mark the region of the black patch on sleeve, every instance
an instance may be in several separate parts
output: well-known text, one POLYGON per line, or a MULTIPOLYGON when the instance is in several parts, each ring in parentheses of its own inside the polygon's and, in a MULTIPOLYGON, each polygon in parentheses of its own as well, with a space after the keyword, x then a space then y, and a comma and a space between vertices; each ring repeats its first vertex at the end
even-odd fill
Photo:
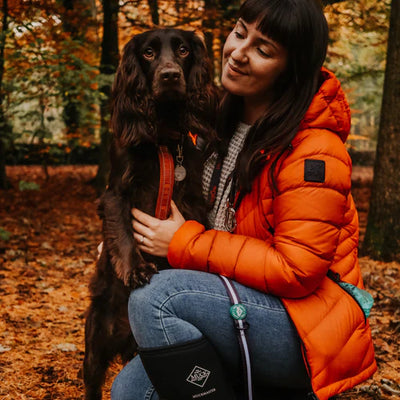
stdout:
POLYGON ((321 160, 307 159, 305 160, 304 169, 304 180, 310 182, 317 182, 321 183, 325 182, 325 161, 321 160))

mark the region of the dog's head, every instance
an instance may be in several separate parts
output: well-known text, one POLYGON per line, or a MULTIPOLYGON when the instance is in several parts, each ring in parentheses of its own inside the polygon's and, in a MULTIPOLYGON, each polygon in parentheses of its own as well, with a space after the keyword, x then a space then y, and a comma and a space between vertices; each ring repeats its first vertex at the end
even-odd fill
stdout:
POLYGON ((137 44, 136 49, 136 55, 146 78, 149 89, 156 102, 172 101, 185 99, 186 95, 187 83, 191 69, 194 63, 196 49, 194 45, 197 38, 190 32, 169 29, 147 32, 137 36, 134 40, 137 44))
POLYGON ((156 110, 167 110, 166 115, 172 117, 179 111, 179 116, 185 129, 202 136, 207 140, 214 138, 214 119, 216 107, 216 96, 212 81, 210 68, 205 48, 200 38, 193 32, 176 29, 158 29, 137 35, 127 43, 124 49, 123 56, 115 78, 112 94, 112 105, 111 126, 114 134, 122 146, 133 145, 146 141, 157 142, 157 120, 160 116, 156 110))

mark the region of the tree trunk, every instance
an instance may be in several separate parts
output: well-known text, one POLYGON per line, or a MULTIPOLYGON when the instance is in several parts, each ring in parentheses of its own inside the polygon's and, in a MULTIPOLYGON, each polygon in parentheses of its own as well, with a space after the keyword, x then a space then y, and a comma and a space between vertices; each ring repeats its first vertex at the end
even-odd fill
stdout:
POLYGON ((5 150, 5 146, 3 141, 0 137, 0 190, 8 189, 10 186, 7 176, 6 171, 6 166, 5 157, 6 153, 5 150))
MULTIPOLYGON (((107 75, 114 75, 118 66, 119 59, 118 38, 118 22, 119 0, 103 0, 103 11, 104 15, 103 26, 102 51, 101 58, 100 73, 107 75)), ((111 137, 111 133, 109 127, 110 115, 110 111, 109 107, 111 90, 111 84, 107 84, 100 88, 102 94, 102 98, 100 106, 101 124, 101 139, 99 155, 99 165, 97 174, 94 180, 94 185, 99 193, 104 190, 107 184, 109 169, 110 169, 109 160, 109 149, 111 137)))
POLYGON ((218 13, 218 0, 204 0, 204 12, 202 20, 202 26, 208 55, 213 66, 213 75, 219 77, 220 67, 219 69, 220 60, 215 57, 213 45, 214 45, 216 26, 219 20, 217 17, 218 13), (215 64, 218 63, 218 65, 215 64))
MULTIPOLYGON (((61 2, 63 7, 62 24, 64 32, 69 33, 72 40, 77 41, 84 41, 86 32, 91 15, 91 5, 88 1, 76 3, 76 0, 62 0, 61 2), (81 24, 77 25, 77 16, 81 22, 81 24), (86 7, 82 7, 82 3, 87 3, 86 7)), ((81 108, 79 103, 73 90, 69 90, 66 88, 68 90, 63 90, 63 99, 65 104, 62 116, 66 129, 67 138, 70 146, 74 146, 76 135, 79 130, 81 123, 81 108)), ((80 70, 80 66, 77 62, 73 67, 77 70, 80 70)))
POLYGON ((332 4, 339 3, 344 1, 346 0, 322 0, 323 7, 324 6, 332 4))
MULTIPOLYGON (((69 94, 69 91, 65 90, 63 94, 65 104, 62 116, 66 127, 66 132, 68 140, 70 146, 73 145, 71 138, 75 135, 79 128, 80 122, 80 113, 78 104, 75 101, 74 97, 69 94)), ((76 25, 71 20, 71 15, 74 8, 74 0, 62 0, 62 4, 64 8, 65 12, 62 18, 63 20, 62 22, 64 31, 70 33, 71 37, 73 40, 77 39, 79 35, 79 31, 76 25)))
POLYGON ((400 261, 400 134, 400 11, 400 0, 392 0, 385 78, 376 157, 374 169, 374 174, 367 228, 362 250, 364 254, 378 260, 388 261, 400 261))
POLYGON ((0 35, 0 189, 6 189, 10 187, 6 172, 5 151, 6 141, 8 136, 10 132, 9 126, 4 112, 4 96, 3 89, 4 61, 4 52, 5 46, 6 36, 8 29, 8 0, 3 0, 2 13, 3 13, 2 24, 2 29, 0 35))
POLYGON ((158 4, 158 0, 148 0, 148 3, 150 10, 153 24, 157 26, 159 25, 159 19, 158 4))

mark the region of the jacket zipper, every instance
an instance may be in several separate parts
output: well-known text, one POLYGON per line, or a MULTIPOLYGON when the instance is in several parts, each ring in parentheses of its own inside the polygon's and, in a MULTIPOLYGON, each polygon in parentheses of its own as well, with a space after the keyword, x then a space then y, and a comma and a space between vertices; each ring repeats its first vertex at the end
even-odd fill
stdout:
POLYGON ((301 350, 305 366, 306 370, 306 371, 310 379, 310 386, 311 391, 307 394, 307 400, 319 400, 315 393, 314 392, 312 386, 312 381, 311 370, 306 354, 306 350, 303 341, 301 341, 301 350))

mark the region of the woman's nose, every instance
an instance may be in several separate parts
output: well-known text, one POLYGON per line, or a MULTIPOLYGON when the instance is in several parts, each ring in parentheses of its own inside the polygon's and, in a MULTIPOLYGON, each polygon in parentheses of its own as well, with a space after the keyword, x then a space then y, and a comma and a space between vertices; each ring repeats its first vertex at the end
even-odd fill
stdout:
POLYGON ((240 45, 242 46, 238 46, 232 51, 231 56, 233 60, 239 63, 244 63, 248 61, 247 51, 247 47, 244 45, 240 45))

